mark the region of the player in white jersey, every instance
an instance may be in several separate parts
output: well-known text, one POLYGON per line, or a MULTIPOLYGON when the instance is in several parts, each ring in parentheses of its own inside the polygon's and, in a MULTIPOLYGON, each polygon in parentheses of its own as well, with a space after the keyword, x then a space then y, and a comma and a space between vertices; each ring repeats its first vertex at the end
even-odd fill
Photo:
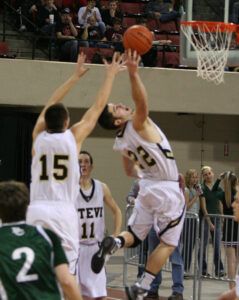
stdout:
POLYGON ((151 283, 175 248, 178 244, 184 218, 185 199, 179 185, 179 176, 175 160, 170 146, 166 137, 158 127, 148 116, 148 102, 146 90, 139 76, 138 67, 140 56, 135 52, 128 50, 126 57, 126 63, 128 70, 131 85, 132 95, 135 105, 135 111, 122 104, 107 104, 99 119, 99 123, 105 128, 112 129, 118 129, 117 135, 114 146, 114 150, 120 151, 123 157, 124 168, 127 175, 140 178, 139 185, 140 186, 134 210, 128 224, 129 226, 128 230, 121 233, 117 238, 107 237, 103 240, 99 251, 95 253, 92 259, 92 268, 94 272, 98 273, 104 264, 106 254, 113 254, 118 248, 125 247, 135 247, 145 238, 153 225, 161 241, 159 245, 151 254, 148 259, 145 272, 142 277, 135 285, 126 288, 126 292, 129 299, 136 299, 140 296, 146 295, 151 283))
POLYGON ((99 274, 95 274, 91 269, 91 259, 93 255, 99 248, 99 243, 103 240, 105 233, 105 216, 104 203, 108 206, 112 212, 112 216, 114 221, 114 229, 113 236, 116 236, 120 233, 122 221, 122 217, 120 209, 113 198, 110 191, 109 187, 104 183, 91 177, 91 174, 93 170, 93 159, 90 153, 86 151, 81 151, 79 157, 79 163, 81 171, 80 186, 80 192, 77 199, 77 207, 80 226, 80 249, 78 265, 79 267, 79 281, 84 300, 97 298, 98 300, 103 299, 107 296, 106 287, 106 273, 103 268, 99 274))
POLYGON ((68 112, 62 103, 59 103, 63 98, 78 81, 88 70, 84 64, 85 60, 85 56, 82 52, 78 58, 77 65, 73 75, 53 93, 40 115, 37 121, 33 131, 32 165, 31 200, 27 215, 27 221, 31 224, 40 224, 52 230, 61 237, 63 246, 70 264, 70 273, 75 274, 78 255, 79 242, 78 225, 78 218, 75 206, 78 190, 79 181, 78 154, 84 141, 94 128, 100 114, 104 108, 110 93, 115 76, 123 67, 123 57, 115 54, 111 64, 105 63, 106 73, 104 81, 97 95, 96 100, 83 116, 81 120, 68 129, 70 119, 68 112))

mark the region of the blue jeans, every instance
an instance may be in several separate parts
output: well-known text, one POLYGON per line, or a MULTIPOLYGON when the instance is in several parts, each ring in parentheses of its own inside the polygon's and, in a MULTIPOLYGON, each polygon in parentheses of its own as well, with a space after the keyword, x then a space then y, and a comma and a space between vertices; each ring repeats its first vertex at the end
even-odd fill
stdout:
MULTIPOLYGON (((172 287, 172 291, 178 293, 183 294, 184 287, 183 284, 183 280, 184 270, 183 261, 180 253, 179 246, 177 246, 174 251, 171 255, 169 259, 172 264, 172 279, 173 283, 172 287)), ((149 253, 153 252, 154 249, 159 245, 160 241, 156 234, 156 233, 153 227, 149 232, 148 239, 148 243, 149 253)), ((150 292, 154 293, 158 293, 158 290, 160 285, 162 281, 162 276, 161 271, 160 271, 154 280, 151 285, 150 292)))
POLYGON ((205 219, 204 226, 204 231, 203 250, 202 271, 202 273, 206 274, 207 272, 206 252, 208 243, 209 236, 209 232, 210 232, 212 240, 214 251, 214 257, 215 275, 219 275, 220 272, 224 270, 223 264, 221 260, 221 254, 220 250, 221 244, 221 224, 220 219, 217 218, 213 219, 211 217, 211 222, 213 223, 215 227, 214 231, 210 231, 208 223, 205 219))

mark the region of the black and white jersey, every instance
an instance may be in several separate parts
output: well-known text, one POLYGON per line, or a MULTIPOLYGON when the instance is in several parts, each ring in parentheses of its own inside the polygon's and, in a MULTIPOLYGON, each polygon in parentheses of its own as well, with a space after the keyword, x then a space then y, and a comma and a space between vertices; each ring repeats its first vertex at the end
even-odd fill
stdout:
POLYGON ((149 142, 145 140, 137 133, 133 127, 132 121, 128 121, 125 126, 121 131, 117 133, 113 149, 116 151, 120 151, 123 155, 129 158, 135 162, 139 166, 141 171, 140 176, 144 179, 152 179, 174 181, 178 181, 178 170, 171 147, 168 140, 165 135, 159 127, 151 120, 153 126, 155 126, 161 138, 161 143, 155 143, 149 142))

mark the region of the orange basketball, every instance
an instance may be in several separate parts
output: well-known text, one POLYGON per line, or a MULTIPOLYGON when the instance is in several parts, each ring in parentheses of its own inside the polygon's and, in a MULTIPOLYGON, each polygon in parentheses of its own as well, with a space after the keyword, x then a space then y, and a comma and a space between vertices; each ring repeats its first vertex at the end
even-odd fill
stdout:
POLYGON ((129 49, 136 50, 138 54, 142 55, 149 51, 152 46, 153 36, 149 29, 142 25, 133 25, 126 30, 123 36, 123 44, 125 49, 129 49))

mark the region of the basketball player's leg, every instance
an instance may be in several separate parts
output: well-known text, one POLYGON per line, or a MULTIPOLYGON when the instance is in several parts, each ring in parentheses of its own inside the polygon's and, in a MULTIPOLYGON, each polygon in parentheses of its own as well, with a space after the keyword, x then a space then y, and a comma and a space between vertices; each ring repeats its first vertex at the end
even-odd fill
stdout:
MULTIPOLYGON (((181 212, 179 223, 175 226, 170 228, 164 232, 160 238, 160 243, 149 256, 147 262, 146 266, 145 271, 142 276, 135 285, 134 285, 125 289, 129 300, 135 300, 139 296, 145 296, 150 288, 151 283, 155 278, 158 273, 166 262, 169 257, 173 252, 178 243, 184 221, 184 215, 186 214, 181 212)), ((165 219, 160 220, 160 216, 158 216, 158 228, 164 228, 168 225, 165 223, 165 219)))
POLYGON ((169 245, 165 243, 162 241, 160 241, 160 243, 154 250, 150 255, 147 260, 146 269, 147 270, 151 273, 156 275, 162 268, 163 266, 166 262, 168 258, 173 252, 175 248, 175 246, 169 245))
POLYGON ((84 300, 100 299, 104 300, 107 296, 107 292, 106 285, 107 283, 106 272, 104 268, 97 274, 94 273, 91 268, 91 259, 93 255, 99 248, 98 243, 90 244, 89 245, 81 243, 79 253, 78 270, 78 274, 79 282, 84 300))
POLYGON ((115 253, 118 249, 123 248, 135 247, 139 245, 146 237, 153 224, 153 215, 137 203, 134 208, 133 212, 128 222, 128 231, 124 231, 115 238, 111 236, 104 238, 102 242, 99 250, 93 255, 91 263, 92 270, 96 273, 100 272, 104 265, 106 256, 115 253))

